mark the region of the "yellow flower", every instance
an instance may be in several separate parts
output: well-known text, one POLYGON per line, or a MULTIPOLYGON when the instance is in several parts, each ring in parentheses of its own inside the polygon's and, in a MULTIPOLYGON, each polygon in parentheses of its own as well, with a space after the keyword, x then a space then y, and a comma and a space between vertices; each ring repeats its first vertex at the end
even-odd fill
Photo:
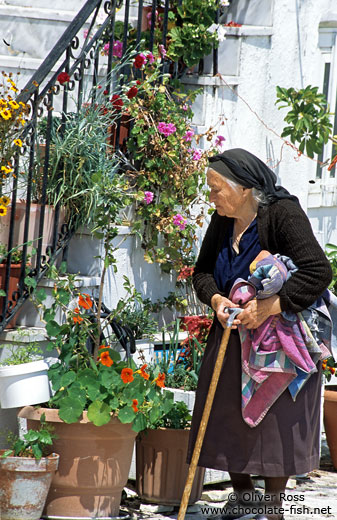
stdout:
POLYGON ((6 166, 2 166, 1 168, 1 172, 2 171, 6 174, 10 173, 13 169, 10 167, 6 166))
POLYGON ((13 142, 13 144, 15 144, 17 146, 22 147, 22 143, 23 144, 21 139, 17 138, 19 139, 15 139, 13 142))
POLYGON ((0 205, 3 206, 8 206, 10 203, 10 199, 9 197, 4 195, 0 199, 0 205))
POLYGON ((0 106, 5 107, 7 107, 7 101, 5 99, 1 98, 0 101, 0 106))
POLYGON ((14 109, 18 109, 19 108, 19 104, 16 101, 12 100, 13 101, 9 101, 10 106, 14 109))
POLYGON ((0 205, 0 216, 5 216, 7 213, 7 207, 3 205, 0 205))
POLYGON ((11 118, 11 112, 7 109, 0 111, 0 115, 4 118, 3 119, 7 120, 11 118))
POLYGON ((9 89, 12 90, 15 92, 18 92, 18 89, 14 86, 13 86, 9 89))
POLYGON ((19 119, 19 120, 23 127, 25 124, 27 122, 23 119, 19 119))

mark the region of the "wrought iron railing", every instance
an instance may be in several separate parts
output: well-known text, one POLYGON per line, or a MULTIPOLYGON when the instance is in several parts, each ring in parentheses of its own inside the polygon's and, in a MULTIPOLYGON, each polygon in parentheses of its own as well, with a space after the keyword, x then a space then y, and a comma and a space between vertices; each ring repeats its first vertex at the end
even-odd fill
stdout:
MULTIPOLYGON (((68 113, 78 111, 83 102, 84 91, 91 90, 94 104, 95 89, 90 88, 97 86, 102 79, 102 70, 104 71, 106 88, 110 94, 116 88, 110 74, 113 58, 113 49, 117 16, 123 24, 122 49, 123 56, 128 52, 128 32, 131 21, 137 35, 133 44, 136 49, 141 41, 143 0, 131 3, 130 0, 88 0, 19 95, 18 100, 30 106, 30 119, 23 129, 21 137, 23 146, 14 159, 14 175, 10 182, 11 202, 8 220, 8 232, 6 239, 9 253, 1 283, 6 295, 2 297, 1 307, 0 332, 9 324, 32 290, 59 256, 66 257, 67 246, 76 228, 76 222, 62 222, 60 202, 53 208, 51 217, 47 215, 47 191, 53 122, 57 114, 60 119, 60 133, 64 130, 68 113), (10 282, 13 271, 11 251, 20 243, 22 247, 22 260, 18 285, 13 292, 10 282), (32 235, 33 191, 37 168, 40 172, 40 200, 38 224, 32 235), (37 145, 37 135, 39 124, 43 118, 45 122, 45 141, 42 155, 37 145), (52 232, 45 245, 45 225, 47 218, 52 218, 52 232), (63 89, 57 79, 62 71, 71 77, 63 89), (20 175, 23 165, 26 169, 26 184, 23 192, 19 182, 20 175), (104 40, 109 42, 107 56, 102 57, 102 44, 104 40), (23 231, 18 232, 17 214, 21 212, 23 231), (97 25, 98 14, 103 10, 106 15, 104 22, 97 25), (29 260, 29 255, 32 251, 32 242, 36 250, 29 260), (84 38, 82 30, 89 25, 84 38), (102 60, 106 61, 102 67, 102 60)), ((146 3, 150 8, 149 51, 153 50, 155 39, 155 25, 158 0, 146 3)), ((163 9, 162 28, 162 44, 166 46, 170 0, 160 2, 163 9)), ((120 120, 116 125, 115 146, 116 154, 119 150, 120 120)), ((178 68, 177 64, 171 65, 171 73, 176 76, 185 70, 178 68)), ((213 73, 217 73, 217 50, 213 50, 213 73)), ((163 61, 163 72, 168 71, 169 61, 163 61)), ((202 61, 199 66, 199 74, 203 71, 202 61)))

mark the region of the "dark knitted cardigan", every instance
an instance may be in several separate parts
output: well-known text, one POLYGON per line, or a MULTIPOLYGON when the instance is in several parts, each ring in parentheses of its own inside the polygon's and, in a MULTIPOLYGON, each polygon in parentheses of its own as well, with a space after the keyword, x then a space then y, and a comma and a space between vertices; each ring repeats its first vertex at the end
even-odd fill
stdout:
MULTIPOLYGON (((285 311, 299 312, 308 307, 321 295, 328 286, 332 278, 332 272, 331 267, 322 249, 314 236, 309 220, 304 212, 296 202, 288 199, 282 199, 268 206, 259 206, 257 216, 258 233, 261 247, 273 254, 277 253, 291 257, 298 269, 283 286, 279 293, 281 309, 285 311)), ((213 274, 216 261, 223 244, 231 219, 214 213, 204 238, 193 275, 193 284, 199 299, 204 303, 211 306, 211 299, 214 294, 220 294, 228 296, 219 290, 214 279, 213 274)))

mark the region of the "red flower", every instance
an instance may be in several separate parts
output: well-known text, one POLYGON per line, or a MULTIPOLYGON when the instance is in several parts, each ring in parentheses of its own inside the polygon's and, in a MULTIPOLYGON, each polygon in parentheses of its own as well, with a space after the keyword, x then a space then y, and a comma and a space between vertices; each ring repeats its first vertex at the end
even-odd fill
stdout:
POLYGON ((142 54, 138 54, 135 59, 134 62, 134 64, 135 68, 140 69, 145 64, 147 60, 146 57, 142 54))
POLYGON ((194 271, 194 267, 192 267, 184 266, 181 270, 177 278, 177 281, 184 280, 185 280, 191 276, 193 276, 192 275, 194 271))
POLYGON ((113 365, 113 361, 110 357, 108 352, 107 351, 100 353, 100 362, 104 365, 109 367, 113 365))
POLYGON ((139 80, 137 80, 136 83, 137 85, 141 85, 141 81, 139 80))
MULTIPOLYGON (((77 323, 81 323, 83 320, 84 319, 80 316, 73 316, 73 320, 75 324, 77 323)), ((74 310, 74 313, 79 314, 80 310, 77 306, 74 310)))
POLYGON ((150 376, 149 375, 149 374, 145 371, 148 365, 146 364, 145 364, 140 368, 139 372, 141 376, 142 377, 146 380, 148 380, 150 376))
POLYGON ((105 95, 108 95, 109 93, 109 89, 108 91, 107 89, 103 91, 104 96, 105 95))
POLYGON ((83 309, 88 309, 92 308, 93 304, 91 298, 88 294, 84 293, 82 296, 80 293, 79 298, 78 305, 81 307, 85 308, 83 309))
POLYGON ((60 84, 63 85, 68 82, 69 82, 70 78, 69 74, 66 72, 61 72, 57 77, 57 82, 58 80, 60 84))
POLYGON ((229 27, 240 27, 243 25, 238 23, 237 23, 233 21, 229 21, 231 22, 224 24, 224 26, 229 27))
POLYGON ((134 86, 129 89, 129 90, 126 94, 129 99, 131 99, 135 97, 137 95, 138 91, 137 87, 135 86, 134 86))
POLYGON ((116 110, 121 110, 121 109, 124 104, 123 100, 121 98, 118 94, 114 94, 111 99, 111 102, 113 106, 116 110))
POLYGON ((155 377, 155 381, 157 385, 157 386, 162 388, 165 387, 165 373, 159 373, 157 377, 156 379, 155 377))
POLYGON ((122 379, 124 383, 128 383, 133 381, 134 379, 133 374, 133 370, 129 368, 123 368, 121 372, 121 379, 122 379))
POLYGON ((135 413, 138 412, 138 409, 137 404, 138 406, 138 401, 137 399, 133 399, 132 403, 132 407, 135 413))

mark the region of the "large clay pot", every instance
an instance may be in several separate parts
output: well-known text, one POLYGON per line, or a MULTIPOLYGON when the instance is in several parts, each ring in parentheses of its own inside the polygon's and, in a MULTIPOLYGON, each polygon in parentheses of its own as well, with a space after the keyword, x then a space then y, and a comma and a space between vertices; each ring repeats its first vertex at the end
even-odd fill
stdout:
MULTIPOLYGON (((33 243, 26 248, 29 255, 31 253, 33 248, 38 249, 38 238, 42 236, 42 255, 45 255, 47 247, 52 244, 55 215, 55 210, 53 206, 47 205, 45 207, 45 211, 43 229, 41 235, 39 231, 40 221, 42 206, 39 204, 31 203, 30 208, 29 220, 28 237, 27 241, 33 243)), ((17 201, 14 220, 14 224, 13 243, 15 246, 24 244, 24 233, 26 206, 26 201, 17 201)), ((1 217, 0 226, 0 241, 7 244, 8 240, 11 214, 11 208, 9 205, 7 213, 4 217, 1 217)), ((59 232, 65 219, 65 211, 61 209, 59 221, 58 230, 59 232)), ((31 263, 34 267, 34 258, 31 263)))
MULTIPOLYGON (((39 520, 41 516, 53 475, 58 467, 59 459, 59 455, 53 454, 38 460, 32 458, 11 456, 4 458, 0 458, 0 508, 1 520, 39 520)), ((1 455, 5 450, 0 450, 1 455)))
POLYGON ((334 387, 334 390, 330 389, 325 389, 324 394, 324 424, 326 435, 327 441, 329 448, 331 457, 334 468, 337 469, 337 387, 334 387))
POLYGON ((24 407, 17 416, 27 418, 27 425, 30 430, 38 427, 41 414, 45 413, 47 421, 52 423, 57 437, 53 443, 53 450, 60 454, 60 465, 52 481, 43 515, 46 518, 92 518, 115 517, 119 515, 119 510, 122 490, 126 484, 131 463, 132 453, 136 434, 129 424, 123 424, 116 418, 112 418, 108 424, 98 427, 89 422, 85 411, 81 420, 73 424, 66 424, 59 418, 57 410, 41 408, 37 410, 32 407, 24 407))
MULTIPOLYGON (((180 505, 188 473, 188 465, 185 461, 186 459, 188 446, 189 430, 159 428, 155 430, 148 430, 138 435, 136 443, 136 491, 141 498, 146 501, 160 504, 175 505, 180 505)), ((193 504, 200 499, 204 480, 205 468, 198 467, 196 473, 189 500, 189 504, 193 504)))

